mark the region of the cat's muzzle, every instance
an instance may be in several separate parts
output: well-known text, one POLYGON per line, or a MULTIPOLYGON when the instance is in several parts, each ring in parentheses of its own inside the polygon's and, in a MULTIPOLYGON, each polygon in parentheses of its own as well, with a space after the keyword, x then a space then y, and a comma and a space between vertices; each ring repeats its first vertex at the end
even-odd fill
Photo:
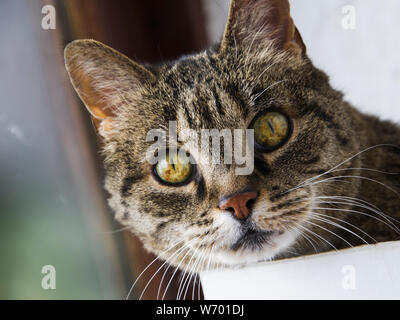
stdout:
POLYGON ((232 251, 236 251, 240 249, 245 250, 249 250, 254 251, 261 250, 264 246, 264 245, 269 243, 274 236, 278 235, 278 231, 268 230, 269 231, 262 230, 258 230, 251 226, 243 226, 243 233, 240 237, 231 247, 232 251))

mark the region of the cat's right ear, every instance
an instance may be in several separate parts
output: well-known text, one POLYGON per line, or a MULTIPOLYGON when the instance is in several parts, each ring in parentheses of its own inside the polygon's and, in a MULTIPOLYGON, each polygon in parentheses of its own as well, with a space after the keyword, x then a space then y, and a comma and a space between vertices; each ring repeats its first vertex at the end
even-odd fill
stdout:
POLYGON ((100 134, 105 136, 113 127, 113 120, 121 107, 126 101, 127 95, 132 95, 143 86, 148 85, 155 80, 155 76, 148 70, 144 67, 134 62, 127 57, 111 48, 95 40, 77 40, 68 44, 64 51, 65 64, 73 86, 81 99, 92 116, 94 122, 100 134))
POLYGON ((289 0, 231 0, 231 3, 227 23, 222 41, 220 47, 221 52, 224 52, 227 48, 244 49, 248 55, 251 50, 260 51, 273 45, 277 49, 291 53, 305 55, 306 49, 300 34, 293 22, 293 20, 290 15, 290 9, 289 0))

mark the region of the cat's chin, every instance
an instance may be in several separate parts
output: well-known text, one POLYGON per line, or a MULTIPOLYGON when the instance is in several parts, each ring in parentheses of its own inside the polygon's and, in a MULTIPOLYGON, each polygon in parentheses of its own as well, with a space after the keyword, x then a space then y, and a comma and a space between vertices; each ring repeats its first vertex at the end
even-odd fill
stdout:
POLYGON ((265 238, 264 243, 260 243, 254 246, 250 242, 246 242, 240 239, 233 246, 216 251, 213 255, 214 262, 230 266, 251 264, 264 261, 271 261, 276 257, 285 253, 285 251, 293 245, 298 235, 293 231, 287 231, 283 232, 269 232, 260 236, 265 238))

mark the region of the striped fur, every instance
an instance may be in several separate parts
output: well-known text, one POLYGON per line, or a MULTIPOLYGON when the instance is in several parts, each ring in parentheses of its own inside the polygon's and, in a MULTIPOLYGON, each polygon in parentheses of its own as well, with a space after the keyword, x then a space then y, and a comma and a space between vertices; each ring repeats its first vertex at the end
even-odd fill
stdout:
POLYGON ((400 218, 400 154, 398 145, 400 130, 398 126, 361 113, 345 101, 342 94, 330 86, 328 76, 314 66, 307 56, 300 37, 288 14, 288 8, 279 6, 287 1, 257 0, 233 0, 228 26, 221 43, 202 52, 160 65, 146 68, 138 65, 100 43, 89 40, 74 42, 66 48, 66 64, 74 86, 91 112, 91 101, 101 101, 101 105, 112 108, 112 114, 98 120, 111 119, 110 125, 100 129, 104 143, 103 151, 107 175, 105 185, 111 196, 109 202, 119 221, 140 237, 146 248, 179 267, 190 264, 189 257, 204 258, 193 270, 222 263, 227 265, 264 259, 306 254, 378 241, 400 240, 395 220, 400 218), (151 166, 144 160, 149 143, 145 141, 147 131, 157 128, 165 129, 171 119, 178 122, 178 134, 185 129, 246 129, 257 114, 270 108, 279 108, 293 121, 293 133, 285 145, 270 154, 255 153, 255 172, 246 176, 234 175, 236 164, 198 165, 198 175, 187 185, 178 188, 161 185, 152 177, 151 166), (218 209, 219 198, 243 189, 250 185, 260 192, 247 227, 270 232, 274 236, 264 244, 254 242, 251 246, 236 248, 245 228, 226 211, 218 209), (83 85, 86 80, 98 89, 87 91, 83 85), (272 24, 271 12, 283 16, 272 24), (179 247, 189 255, 172 255, 179 247), (181 240, 172 251, 166 250, 181 240), (87 94, 97 95, 88 100, 87 94))

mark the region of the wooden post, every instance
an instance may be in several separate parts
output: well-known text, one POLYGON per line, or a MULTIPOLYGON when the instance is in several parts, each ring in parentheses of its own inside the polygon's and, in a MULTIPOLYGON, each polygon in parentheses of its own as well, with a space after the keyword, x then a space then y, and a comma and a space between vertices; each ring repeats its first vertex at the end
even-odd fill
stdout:
MULTIPOLYGON (((139 62, 156 63, 165 60, 175 59, 181 55, 195 52, 205 48, 207 44, 207 39, 203 11, 202 0, 120 0, 116 1, 108 0, 56 0, 57 11, 65 32, 64 45, 74 39, 91 38, 102 42, 112 47, 139 62)), ((126 253, 129 257, 132 284, 135 279, 155 257, 145 251, 139 240, 126 231, 124 235, 126 249, 126 253)), ((147 283, 163 262, 153 264, 145 273, 130 297, 133 299, 138 297, 147 283)), ((156 299, 163 272, 162 270, 152 281, 143 295, 143 299, 156 299)), ((166 299, 175 299, 178 289, 177 282, 181 275, 177 273, 166 295, 166 299)), ((170 278, 167 276, 163 283, 164 289, 170 278)), ((192 289, 189 287, 187 298, 191 298, 192 289)))

